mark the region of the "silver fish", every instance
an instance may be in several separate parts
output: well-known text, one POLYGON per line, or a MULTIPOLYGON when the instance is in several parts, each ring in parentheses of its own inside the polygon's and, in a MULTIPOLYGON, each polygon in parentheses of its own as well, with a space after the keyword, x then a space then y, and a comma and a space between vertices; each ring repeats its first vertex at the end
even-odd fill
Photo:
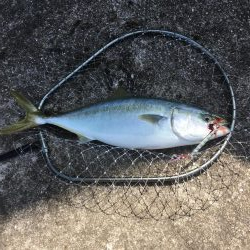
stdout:
POLYGON ((154 149, 171 148, 181 146, 198 144, 216 127, 216 133, 210 138, 213 139, 219 137, 224 136, 230 132, 225 119, 198 108, 182 104, 158 99, 144 98, 122 98, 103 102, 69 112, 50 117, 46 116, 40 111, 28 100, 23 96, 16 92, 11 92, 17 101, 26 111, 26 117, 15 124, 0 130, 0 135, 9 134, 40 125, 47 124, 52 124, 65 129, 77 135, 81 141, 85 143, 89 141, 96 140, 112 145, 125 148, 150 149, 154 149))

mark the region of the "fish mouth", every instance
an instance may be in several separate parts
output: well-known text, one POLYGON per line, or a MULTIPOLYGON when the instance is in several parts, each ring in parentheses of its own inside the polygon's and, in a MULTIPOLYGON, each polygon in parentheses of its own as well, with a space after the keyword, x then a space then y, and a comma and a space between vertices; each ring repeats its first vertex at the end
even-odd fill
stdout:
POLYGON ((220 126, 228 127, 229 125, 229 123, 225 120, 222 121, 217 124, 220 126))
POLYGON ((214 124, 223 125, 221 126, 226 125, 228 124, 228 123, 226 119, 220 117, 216 117, 213 121, 214 124))
POLYGON ((213 122, 208 125, 210 126, 208 126, 211 131, 215 131, 215 135, 216 134, 219 136, 223 136, 228 134, 229 132, 230 134, 230 128, 228 127, 229 125, 228 121, 225 119, 223 118, 217 117, 212 121, 213 122))
POLYGON ((211 123, 214 125, 219 127, 220 126, 228 126, 229 124, 227 120, 223 118, 219 117, 216 117, 211 123))
POLYGON ((219 134, 220 133, 222 135, 226 135, 231 132, 230 131, 230 130, 228 126, 226 125, 220 125, 217 130, 219 134))

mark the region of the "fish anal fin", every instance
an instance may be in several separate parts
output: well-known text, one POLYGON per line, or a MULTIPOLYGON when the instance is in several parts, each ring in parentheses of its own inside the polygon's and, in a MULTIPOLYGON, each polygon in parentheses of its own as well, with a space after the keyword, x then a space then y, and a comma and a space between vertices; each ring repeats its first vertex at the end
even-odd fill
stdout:
POLYGON ((148 122, 152 124, 159 124, 160 121, 164 119, 164 120, 168 119, 167 117, 159 115, 151 114, 142 114, 144 115, 139 115, 139 119, 143 120, 144 121, 148 122))
POLYGON ((82 135, 78 135, 78 138, 81 143, 86 143, 90 141, 91 141, 93 140, 82 135))

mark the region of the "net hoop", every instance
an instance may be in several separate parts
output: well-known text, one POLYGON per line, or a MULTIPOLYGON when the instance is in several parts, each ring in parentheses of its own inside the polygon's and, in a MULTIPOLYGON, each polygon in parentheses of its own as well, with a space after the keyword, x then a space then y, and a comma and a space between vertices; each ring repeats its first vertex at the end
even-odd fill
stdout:
POLYGON ((52 94, 78 72, 86 67, 91 61, 108 49, 118 43, 132 37, 133 38, 150 34, 161 35, 168 38, 172 38, 180 41, 192 46, 210 59, 220 71, 224 79, 223 82, 229 91, 232 105, 231 115, 232 117, 232 121, 230 127, 230 133, 226 136, 224 141, 218 150, 213 155, 210 159, 200 166, 188 172, 178 175, 158 177, 112 177, 108 178, 106 177, 94 178, 74 177, 66 175, 55 167, 50 159, 48 146, 47 146, 44 133, 40 130, 39 135, 42 147, 42 153, 46 161, 48 169, 58 178, 69 183, 94 184, 114 184, 118 185, 122 184, 138 184, 142 183, 153 184, 155 183, 160 184, 169 184, 182 182, 190 179, 202 173, 209 168, 212 164, 220 155, 228 144, 234 130, 236 118, 236 104, 234 92, 228 77, 225 71, 217 59, 205 48, 201 45, 190 38, 174 32, 162 30, 157 30, 151 29, 149 30, 140 30, 128 33, 125 34, 111 41, 96 52, 74 70, 55 85, 46 93, 40 102, 38 109, 42 109, 46 101, 50 96, 52 94))

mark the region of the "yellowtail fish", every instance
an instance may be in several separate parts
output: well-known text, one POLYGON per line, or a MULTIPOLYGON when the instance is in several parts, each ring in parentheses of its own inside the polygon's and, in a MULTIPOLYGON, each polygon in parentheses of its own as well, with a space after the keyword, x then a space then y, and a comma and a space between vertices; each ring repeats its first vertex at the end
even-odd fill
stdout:
POLYGON ((22 120, 14 124, 0 130, 0 135, 10 134, 40 125, 47 124, 55 125, 76 134, 82 142, 86 143, 93 140, 97 140, 112 145, 132 149, 154 149, 171 148, 181 146, 199 144, 216 127, 216 133, 210 138, 213 139, 219 137, 224 136, 230 132, 229 128, 226 126, 227 122, 222 118, 198 108, 182 104, 159 99, 143 98, 135 98, 137 97, 115 99, 95 104, 65 113, 53 116, 46 116, 40 111, 28 100, 18 92, 12 91, 12 93, 19 105, 26 110, 26 117, 22 120))

